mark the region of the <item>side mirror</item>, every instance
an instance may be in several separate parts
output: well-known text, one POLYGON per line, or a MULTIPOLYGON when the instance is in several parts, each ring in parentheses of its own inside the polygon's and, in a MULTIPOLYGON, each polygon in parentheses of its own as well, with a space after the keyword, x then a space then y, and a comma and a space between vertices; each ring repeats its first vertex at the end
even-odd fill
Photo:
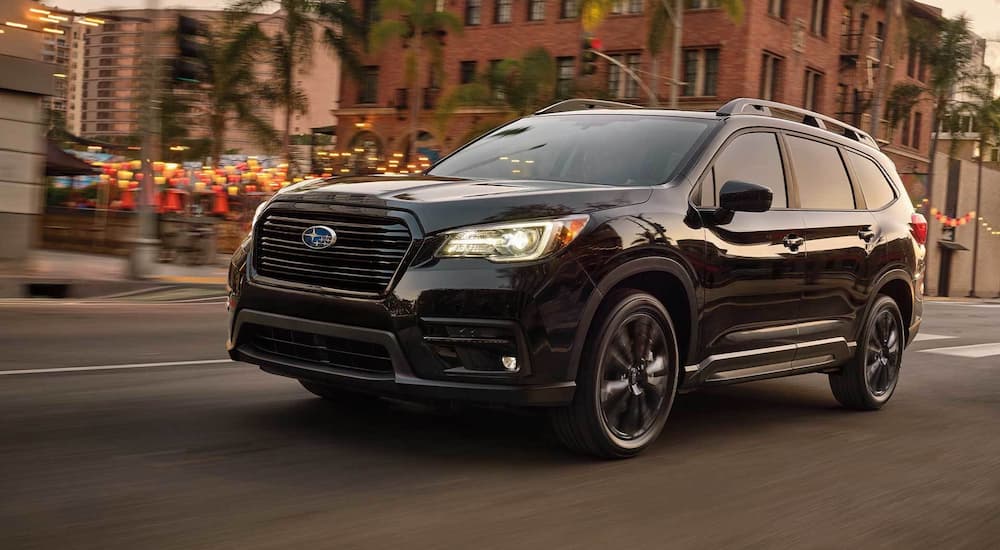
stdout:
POLYGON ((719 209, 730 212, 766 212, 772 207, 773 193, 769 188, 756 184, 734 180, 730 180, 723 185, 719 195, 719 209))

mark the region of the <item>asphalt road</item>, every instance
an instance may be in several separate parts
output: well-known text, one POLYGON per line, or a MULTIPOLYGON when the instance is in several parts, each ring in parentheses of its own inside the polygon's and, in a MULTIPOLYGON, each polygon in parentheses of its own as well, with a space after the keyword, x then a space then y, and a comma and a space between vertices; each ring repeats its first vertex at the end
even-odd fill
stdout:
POLYGON ((292 382, 237 363, 141 365, 223 359, 224 309, 220 303, 184 304, 126 303, 0 302, 0 371, 136 365, 116 370, 0 374, 0 548, 148 549, 237 548, 242 550, 290 548, 619 548, 996 548, 1000 537, 1000 346, 961 347, 1000 342, 1000 305, 929 304, 923 334, 948 338, 920 340, 907 352, 902 381, 890 406, 875 414, 839 410, 822 375, 735 386, 681 396, 664 435, 650 451, 632 461, 602 462, 567 454, 553 442, 540 415, 481 410, 443 413, 385 401, 353 409, 316 399, 292 382), (950 354, 923 351, 961 346, 950 354))

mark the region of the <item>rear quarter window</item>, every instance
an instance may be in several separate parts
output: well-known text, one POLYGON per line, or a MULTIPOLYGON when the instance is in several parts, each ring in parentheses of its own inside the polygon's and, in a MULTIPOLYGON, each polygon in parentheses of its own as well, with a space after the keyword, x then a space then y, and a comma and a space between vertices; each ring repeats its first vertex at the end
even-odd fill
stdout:
POLYGON ((847 150, 846 155, 859 182, 868 210, 875 210, 881 209, 893 201, 896 196, 892 186, 876 162, 866 157, 847 150))

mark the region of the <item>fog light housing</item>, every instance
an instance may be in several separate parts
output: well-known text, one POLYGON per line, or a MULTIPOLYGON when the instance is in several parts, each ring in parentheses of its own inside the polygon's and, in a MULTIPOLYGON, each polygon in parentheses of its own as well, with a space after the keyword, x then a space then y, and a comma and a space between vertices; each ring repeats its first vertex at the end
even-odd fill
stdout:
POLYGON ((501 362, 504 368, 508 372, 517 372, 519 368, 517 362, 517 358, 512 356, 501 356, 501 362))

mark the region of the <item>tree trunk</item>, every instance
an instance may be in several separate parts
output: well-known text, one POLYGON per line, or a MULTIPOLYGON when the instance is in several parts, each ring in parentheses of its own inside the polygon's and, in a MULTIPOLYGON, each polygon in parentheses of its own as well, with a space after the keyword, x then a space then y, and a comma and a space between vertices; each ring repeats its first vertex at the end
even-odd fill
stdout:
POLYGON ((683 0, 676 0, 674 7, 673 20, 673 44, 671 52, 671 88, 670 109, 678 109, 678 98, 680 94, 680 79, 681 65, 683 20, 684 4, 683 0))
POLYGON ((976 297, 976 286, 977 282, 976 278, 978 261, 980 223, 979 218, 981 206, 983 166, 986 152, 986 136, 981 127, 980 132, 977 183, 976 202, 975 213, 973 216, 973 222, 975 225, 973 246, 972 253, 972 271, 969 297, 976 297))
MULTIPOLYGON (((928 218, 930 217, 929 213, 933 200, 933 189, 935 168, 939 134, 938 127, 940 119, 940 113, 944 111, 939 101, 932 114, 932 131, 929 149, 929 160, 928 171, 925 188, 925 196, 928 200, 927 206, 928 218)), ((928 270, 930 266, 931 247, 928 246, 925 251, 924 264, 928 270)), ((927 291, 927 285, 925 285, 925 295, 927 291)))
POLYGON ((212 142, 210 152, 213 167, 218 165, 221 155, 224 149, 225 120, 223 116, 216 114, 210 115, 210 129, 212 136, 212 142))
POLYGON ((659 57, 657 53, 651 53, 652 57, 651 68, 651 85, 653 92, 651 99, 651 107, 658 107, 659 105, 658 97, 659 85, 659 57))
POLYGON ((413 46, 414 50, 414 78, 411 84, 409 127, 410 138, 406 155, 406 160, 407 164, 417 164, 416 153, 417 131, 422 98, 420 83, 421 70, 422 64, 422 40, 423 42, 422 29, 420 26, 415 26, 413 46))

